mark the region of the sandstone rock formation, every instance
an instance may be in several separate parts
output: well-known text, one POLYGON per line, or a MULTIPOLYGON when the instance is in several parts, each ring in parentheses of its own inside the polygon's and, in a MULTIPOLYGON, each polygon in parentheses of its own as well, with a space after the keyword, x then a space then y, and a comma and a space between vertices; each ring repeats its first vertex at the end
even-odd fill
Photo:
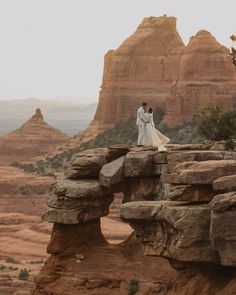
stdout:
POLYGON ((88 294, 109 295, 128 294, 132 285, 132 280, 138 280, 140 290, 145 294, 158 289, 164 291, 167 287, 167 282, 171 285, 175 278, 176 272, 166 261, 160 258, 154 259, 143 256, 141 243, 132 236, 122 243, 117 245, 108 244, 101 231, 100 217, 108 214, 109 206, 113 200, 113 192, 117 189, 116 184, 123 190, 123 185, 124 177, 115 177, 123 173, 124 156, 114 159, 114 155, 120 156, 120 152, 114 152, 118 147, 112 147, 108 149, 100 149, 83 152, 75 156, 65 177, 58 179, 48 199, 48 207, 43 216, 43 220, 54 223, 51 238, 47 251, 51 255, 38 277, 35 289, 32 294, 74 294, 81 295, 88 294), (155 268, 156 262, 162 269, 162 273, 157 273, 155 268), (118 160, 118 169, 110 169, 108 165, 113 163, 117 166, 118 160), (80 170, 80 166, 87 174, 73 173, 80 170), (112 155, 113 162, 109 162, 108 154, 112 155), (149 268, 147 273, 144 269, 149 268), (99 173, 101 185, 98 178, 99 173))
POLYGON ((198 108, 209 103, 213 103, 222 102, 227 109, 232 108, 235 104, 235 97, 236 89, 235 85, 236 79, 236 73, 228 49, 223 46, 207 31, 201 29, 195 36, 191 37, 189 42, 184 51, 179 66, 179 75, 178 80, 174 82, 172 89, 172 94, 167 98, 166 105, 166 115, 163 123, 166 123, 170 125, 177 125, 187 121, 191 120, 192 116, 196 112, 198 108))
MULTIPOLYGON (((234 190, 233 181, 235 177, 234 164, 236 166, 235 153, 231 153, 232 160, 221 159, 230 156, 226 153, 212 151, 184 152, 170 152, 166 158, 171 160, 176 159, 176 166, 167 164, 170 168, 170 174, 163 174, 160 179, 164 186, 165 195, 168 200, 130 202, 123 205, 121 209, 121 217, 130 223, 135 230, 136 237, 143 242, 145 255, 164 257, 168 259, 173 267, 178 269, 181 278, 184 272, 193 272, 193 276, 197 276, 203 272, 209 279, 206 285, 202 287, 200 294, 224 294, 231 291, 233 295, 236 291, 236 229, 235 225, 236 219, 236 194, 234 190), (217 273, 214 277, 225 276, 226 283, 213 292, 213 288, 218 284, 210 274, 212 267, 217 267, 217 273), (223 194, 218 195, 216 191, 231 191, 223 194), (219 160, 210 160, 216 156, 219 160), (206 286, 209 293, 203 291, 206 286), (183 162, 186 158, 190 162, 183 162)), ((177 283, 176 292, 170 294, 182 294, 177 283)), ((195 294, 196 290, 188 290, 188 294, 195 294)), ((153 159, 157 159, 161 156, 155 155, 153 159)))
POLYGON ((58 147, 64 143, 69 140, 70 137, 46 123, 43 119, 43 116, 40 109, 36 109, 36 113, 25 123, 18 129, 4 136, 0 137, 0 164, 7 164, 11 163, 15 161, 21 162, 22 161, 35 161, 48 154, 55 152, 58 147))
MULTIPOLYGON (((48 208, 43 216, 44 220, 54 224, 51 239, 47 249, 51 255, 38 277, 35 288, 32 294, 37 295, 81 294, 116 295, 130 294, 132 277, 138 282, 137 294, 143 295, 166 294, 172 295, 183 294, 187 295, 202 294, 210 294, 214 295, 233 294, 236 290, 236 260, 235 195, 235 191, 230 191, 230 184, 225 189, 223 194, 218 194, 219 188, 212 183, 220 183, 221 179, 235 173, 236 152, 200 151, 200 145, 196 151, 174 151, 174 146, 166 153, 160 153, 156 150, 132 149, 127 154, 111 161, 107 158, 103 165, 100 165, 104 155, 109 154, 109 149, 90 150, 77 155, 74 159, 79 159, 79 164, 83 163, 83 169, 89 171, 86 176, 78 174, 69 179, 65 177, 57 181, 49 197, 48 208), (123 192, 125 203, 121 210, 121 217, 130 223, 135 230, 136 241, 133 235, 121 244, 113 245, 108 243, 101 232, 100 217, 107 214, 115 192, 123 192), (142 256, 141 241, 146 257, 142 256), (99 162, 95 169, 89 169, 99 162), (176 161, 176 166, 173 162, 174 154, 176 161), (167 264, 168 259, 173 268, 167 264), (173 161, 169 166, 168 159, 173 161)), ((75 170, 72 165, 69 169, 75 170)))
POLYGON ((181 38, 176 30, 176 19, 173 17, 159 17, 161 18, 150 17, 143 20, 133 35, 123 42, 117 50, 111 50, 105 55, 103 76, 99 102, 96 114, 94 120, 91 125, 91 129, 97 126, 98 130, 111 127, 120 120, 124 120, 135 114, 135 111, 142 101, 147 100, 150 105, 165 107, 165 99, 170 95, 172 82, 177 79, 181 53, 185 46, 181 38))
POLYGON ((226 108, 232 107, 236 102, 236 73, 231 58, 229 50, 218 42, 209 32, 202 30, 192 37, 186 47, 179 35, 176 26, 176 17, 146 17, 134 33, 128 38, 115 50, 111 50, 105 55, 103 75, 98 107, 94 119, 88 128, 78 136, 82 141, 90 139, 96 134, 113 126, 120 121, 136 115, 136 111, 142 100, 154 107, 160 106, 165 112, 164 123, 171 125, 177 125, 189 120, 199 107, 209 102, 223 102, 226 108))

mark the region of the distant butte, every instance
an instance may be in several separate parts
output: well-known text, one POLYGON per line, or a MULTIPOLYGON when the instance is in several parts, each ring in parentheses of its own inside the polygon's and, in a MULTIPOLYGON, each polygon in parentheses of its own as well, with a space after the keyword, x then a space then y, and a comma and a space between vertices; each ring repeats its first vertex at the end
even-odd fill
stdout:
POLYGON ((84 139, 89 138, 102 131, 113 126, 121 120, 125 120, 134 115, 141 102, 146 101, 153 107, 161 107, 165 112, 164 123, 174 126, 189 120, 199 107, 209 102, 217 102, 222 101, 228 109, 236 103, 236 72, 230 54, 229 49, 221 45, 210 32, 203 30, 199 31, 195 36, 191 37, 186 47, 177 30, 175 17, 146 17, 132 35, 128 38, 115 50, 111 50, 105 55, 103 76, 98 107, 94 119, 87 130, 82 135, 84 139))
POLYGON ((30 162, 38 160, 44 156, 49 154, 55 152, 58 147, 68 141, 70 137, 57 129, 53 127, 44 121, 43 116, 41 110, 37 107, 35 114, 18 129, 4 136, 0 137, 0 165, 10 164, 15 161, 21 162, 24 161, 30 162))

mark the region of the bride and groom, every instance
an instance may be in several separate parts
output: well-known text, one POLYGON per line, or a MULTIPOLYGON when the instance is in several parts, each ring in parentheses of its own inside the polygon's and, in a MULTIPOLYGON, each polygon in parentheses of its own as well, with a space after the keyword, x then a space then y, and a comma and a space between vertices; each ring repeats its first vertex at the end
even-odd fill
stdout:
POLYGON ((143 102, 137 112, 137 120, 136 124, 138 128, 138 140, 137 147, 144 146, 158 147, 158 151, 167 151, 165 144, 169 143, 170 139, 169 138, 165 136, 155 128, 155 126, 153 118, 153 112, 152 108, 147 105, 147 103, 143 102))

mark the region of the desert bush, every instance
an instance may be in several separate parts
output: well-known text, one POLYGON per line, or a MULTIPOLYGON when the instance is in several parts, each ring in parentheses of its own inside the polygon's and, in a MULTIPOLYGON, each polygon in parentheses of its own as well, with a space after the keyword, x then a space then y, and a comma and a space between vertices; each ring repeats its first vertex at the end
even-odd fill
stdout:
POLYGON ((14 258, 10 257, 6 259, 6 261, 7 263, 18 264, 20 263, 20 261, 14 258))
POLYGON ((236 145, 235 141, 231 139, 229 139, 225 141, 225 149, 231 151, 233 151, 236 145))
MULTIPOLYGON (((235 66, 236 69, 236 51, 235 47, 231 47, 231 53, 230 51, 232 58, 233 65, 235 66)), ((233 42, 235 46, 236 40, 236 35, 234 34, 230 36, 230 38, 233 42)))
POLYGON ((227 140, 236 135, 236 110, 225 111, 222 103, 217 104, 210 104, 200 109, 198 113, 195 115, 196 125, 197 130, 198 134, 209 140, 219 141, 222 140, 227 140))
POLYGON ((15 267, 11 266, 0 265, 0 271, 6 272, 10 272, 13 271, 18 270, 18 268, 13 268, 15 267))
POLYGON ((36 260, 28 262, 31 264, 43 264, 44 262, 44 261, 42 258, 41 260, 36 260))
POLYGON ((129 293, 127 294, 131 295, 135 295, 138 291, 139 287, 139 281, 135 279, 132 279, 129 283, 129 293))
POLYGON ((19 274, 18 277, 19 280, 28 280, 29 276, 29 271, 26 269, 22 269, 19 274))

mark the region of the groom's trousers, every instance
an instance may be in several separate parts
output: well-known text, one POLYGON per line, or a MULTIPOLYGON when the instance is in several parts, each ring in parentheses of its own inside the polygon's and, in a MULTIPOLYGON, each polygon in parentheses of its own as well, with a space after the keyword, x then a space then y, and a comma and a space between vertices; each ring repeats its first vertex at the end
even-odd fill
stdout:
POLYGON ((144 141, 145 129, 145 124, 139 124, 138 127, 138 140, 137 145, 144 145, 144 141))

